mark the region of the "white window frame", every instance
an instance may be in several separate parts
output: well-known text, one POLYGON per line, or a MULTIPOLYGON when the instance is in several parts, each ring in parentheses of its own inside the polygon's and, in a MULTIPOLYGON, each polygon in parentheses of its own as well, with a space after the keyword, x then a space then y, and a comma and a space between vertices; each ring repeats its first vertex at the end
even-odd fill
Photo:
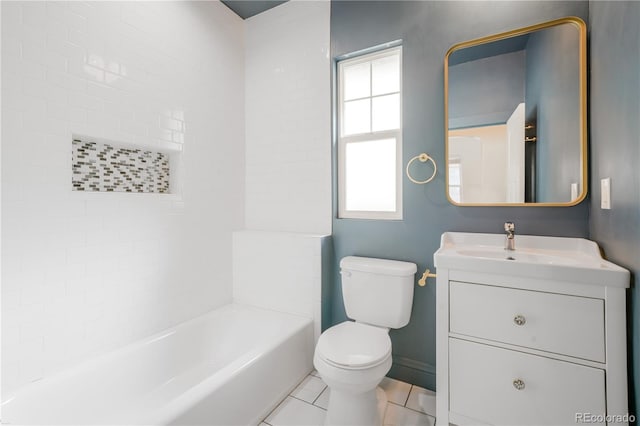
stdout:
MULTIPOLYGON (((338 193, 338 218, 389 220, 403 220, 403 199, 402 195, 403 171, 402 148, 402 59, 402 46, 395 46, 343 60, 337 62, 337 121, 338 193), (373 61, 390 55, 398 53, 400 66, 399 75, 399 128, 390 130, 379 131, 343 136, 344 93, 343 76, 344 66, 373 61), (345 163, 346 145, 352 143, 377 141, 383 139, 396 139, 396 175, 395 179, 396 193, 396 211, 366 211, 346 210, 346 200, 345 163)), ((363 99, 370 99, 395 93, 395 92, 375 96, 371 95, 363 99)), ((371 103, 370 110, 370 115, 373 109, 371 103)))

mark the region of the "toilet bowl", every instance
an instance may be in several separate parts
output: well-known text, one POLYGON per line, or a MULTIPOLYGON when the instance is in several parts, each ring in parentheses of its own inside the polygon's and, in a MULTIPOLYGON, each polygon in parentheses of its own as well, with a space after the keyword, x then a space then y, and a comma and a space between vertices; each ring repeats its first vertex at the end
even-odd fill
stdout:
POLYGON ((392 366, 391 343, 388 334, 388 330, 370 325, 347 321, 326 330, 319 339, 314 356, 314 366, 331 391, 328 411, 325 424, 330 425, 381 425, 386 405, 386 397, 383 392, 376 392, 377 386, 392 366))
POLYGON ((330 426, 347 425, 354 426, 359 425, 374 426, 381 425, 386 407, 386 396, 378 386, 392 366, 392 346, 388 329, 404 327, 409 320, 413 298, 414 275, 417 269, 414 263, 350 256, 342 259, 341 264, 343 296, 347 316, 356 321, 345 321, 324 331, 318 340, 314 355, 314 366, 331 391, 325 424, 330 426))

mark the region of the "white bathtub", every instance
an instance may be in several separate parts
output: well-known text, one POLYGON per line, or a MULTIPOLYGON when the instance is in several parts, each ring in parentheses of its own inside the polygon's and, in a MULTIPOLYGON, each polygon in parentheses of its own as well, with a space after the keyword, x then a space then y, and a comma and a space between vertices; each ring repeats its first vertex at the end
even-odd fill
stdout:
POLYGON ((312 368, 313 342, 312 321, 307 318, 239 305, 229 305, 59 374, 28 385, 9 398, 2 405, 2 423, 40 425, 256 425, 312 368))

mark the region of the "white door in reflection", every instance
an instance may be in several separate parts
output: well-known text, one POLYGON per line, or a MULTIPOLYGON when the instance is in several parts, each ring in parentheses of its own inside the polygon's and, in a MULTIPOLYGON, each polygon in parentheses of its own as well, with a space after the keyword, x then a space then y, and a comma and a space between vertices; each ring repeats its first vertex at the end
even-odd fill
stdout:
POLYGON ((525 199, 525 150, 524 146, 525 142, 525 104, 521 102, 507 121, 507 163, 506 167, 507 173, 507 187, 506 202, 513 203, 523 203, 525 199))

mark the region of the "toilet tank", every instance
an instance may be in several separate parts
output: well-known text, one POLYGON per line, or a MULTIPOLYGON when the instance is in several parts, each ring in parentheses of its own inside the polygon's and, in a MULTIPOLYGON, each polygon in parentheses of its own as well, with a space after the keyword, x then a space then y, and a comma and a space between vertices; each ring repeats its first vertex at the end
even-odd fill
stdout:
POLYGON ((393 328, 400 328, 405 326, 409 321, 412 308, 414 285, 414 276, 418 268, 414 263, 384 259, 349 256, 343 258, 340 263, 342 282, 342 292, 347 316, 356 321, 378 326, 393 328))

